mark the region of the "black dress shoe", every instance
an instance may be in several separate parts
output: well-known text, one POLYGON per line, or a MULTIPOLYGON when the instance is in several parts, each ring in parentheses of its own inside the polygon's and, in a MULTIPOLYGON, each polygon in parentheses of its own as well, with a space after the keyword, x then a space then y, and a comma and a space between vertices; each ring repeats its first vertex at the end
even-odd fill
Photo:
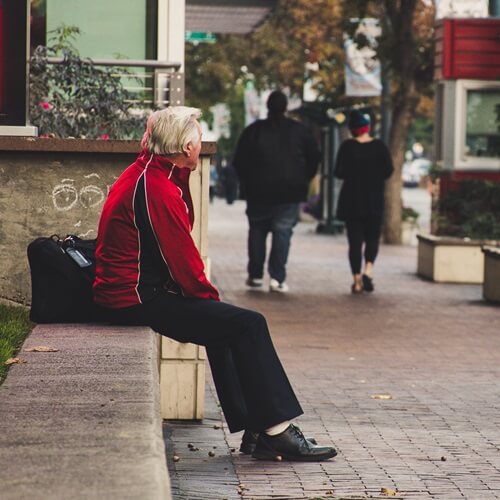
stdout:
POLYGON ((239 450, 242 453, 246 454, 251 455, 255 449, 259 435, 260 433, 248 430, 245 430, 244 435, 243 433, 242 439, 239 450))
MULTIPOLYGON (((251 455, 254 451, 258 440, 259 434, 258 432, 247 430, 246 429, 243 435, 239 450, 242 453, 249 455, 251 455)), ((316 445, 317 443, 315 438, 309 437, 305 439, 307 439, 311 444, 316 445)))
POLYGON ((275 460, 306 461, 310 462, 327 460, 337 455, 337 451, 332 447, 316 446, 306 439, 298 427, 291 423, 288 428, 280 434, 272 436, 262 433, 260 434, 254 451, 252 455, 255 458, 261 460, 275 460))
POLYGON ((373 280, 372 278, 365 274, 362 275, 363 290, 368 292, 372 292, 374 291, 374 287, 373 280))

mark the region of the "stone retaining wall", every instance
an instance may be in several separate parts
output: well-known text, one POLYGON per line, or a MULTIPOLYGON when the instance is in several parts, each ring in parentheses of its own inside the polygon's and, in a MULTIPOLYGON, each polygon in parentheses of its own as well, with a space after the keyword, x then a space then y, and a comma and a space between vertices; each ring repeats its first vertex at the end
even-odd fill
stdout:
MULTIPOLYGON (((140 150, 139 141, 103 141, 72 139, 45 139, 26 137, 0 137, 0 209, 2 216, 0 220, 0 298, 26 305, 31 299, 29 270, 26 255, 26 248, 30 241, 39 236, 75 234, 84 238, 95 238, 102 205, 110 187, 123 170, 134 160, 140 150)), ((215 144, 204 143, 202 149, 202 161, 215 152, 215 144)), ((199 182, 195 173, 192 177, 195 187, 199 182)))

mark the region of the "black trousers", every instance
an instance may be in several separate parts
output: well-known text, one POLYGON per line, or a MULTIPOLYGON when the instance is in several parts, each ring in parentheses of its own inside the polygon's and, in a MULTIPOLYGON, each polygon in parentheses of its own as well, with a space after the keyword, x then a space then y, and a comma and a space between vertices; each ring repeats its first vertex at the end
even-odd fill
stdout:
POLYGON ((352 274, 361 274, 363 245, 364 243, 364 256, 365 262, 369 262, 374 263, 378 253, 380 236, 381 236, 382 216, 373 216, 369 217, 359 218, 346 220, 346 225, 349 248, 349 260, 352 274))
POLYGON ((181 342, 189 342, 205 346, 219 399, 230 431, 235 432, 245 429, 261 431, 286 420, 290 420, 303 413, 272 343, 266 320, 262 314, 222 302, 210 300, 192 299, 173 294, 165 293, 147 303, 129 308, 109 311, 111 321, 120 324, 149 326, 160 334, 181 342))

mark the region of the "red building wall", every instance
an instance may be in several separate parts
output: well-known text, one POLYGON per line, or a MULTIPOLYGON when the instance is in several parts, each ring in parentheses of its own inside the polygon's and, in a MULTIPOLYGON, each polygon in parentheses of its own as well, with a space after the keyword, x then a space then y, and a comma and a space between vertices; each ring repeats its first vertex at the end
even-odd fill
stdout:
POLYGON ((436 26, 435 75, 435 80, 452 79, 465 79, 498 80, 500 76, 500 18, 488 18, 486 19, 445 19, 438 22, 436 26))

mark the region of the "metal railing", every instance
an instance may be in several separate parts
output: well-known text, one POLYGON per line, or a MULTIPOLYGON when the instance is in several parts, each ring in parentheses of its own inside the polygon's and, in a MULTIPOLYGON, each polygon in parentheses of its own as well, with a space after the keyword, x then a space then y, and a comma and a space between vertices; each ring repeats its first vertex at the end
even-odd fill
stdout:
MULTIPOLYGON (((121 79, 124 87, 129 93, 131 97, 129 101, 136 107, 145 108, 160 108, 175 105, 182 105, 184 101, 184 74, 179 71, 182 63, 154 60, 103 59, 88 59, 95 65, 116 68, 114 75, 121 79)), ((49 64, 61 64, 65 61, 63 57, 50 57, 46 59, 49 64)))

